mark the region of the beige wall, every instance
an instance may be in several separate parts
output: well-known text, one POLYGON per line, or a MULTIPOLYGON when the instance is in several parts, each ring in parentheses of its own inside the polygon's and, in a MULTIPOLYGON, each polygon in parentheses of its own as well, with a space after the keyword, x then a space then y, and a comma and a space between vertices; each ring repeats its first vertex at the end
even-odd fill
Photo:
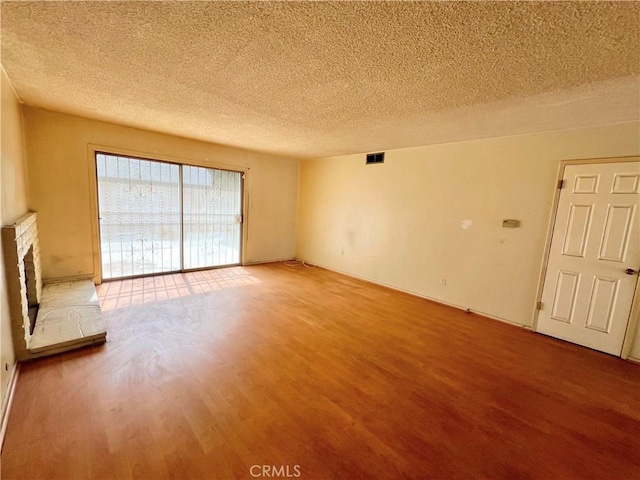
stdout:
POLYGON ((293 257, 295 252, 296 210, 299 160, 291 159, 236 149, 29 107, 25 107, 24 112, 30 190, 29 207, 38 212, 42 267, 44 278, 52 278, 92 274, 94 269, 92 248, 90 174, 89 144, 104 146, 115 150, 134 151, 143 156, 166 157, 213 166, 223 166, 249 169, 245 185, 248 190, 249 200, 247 220, 248 238, 244 246, 246 263, 280 260, 293 257))
MULTIPOLYGON (((25 162, 23 147, 23 128, 21 107, 3 69, 1 75, 1 115, 0 122, 1 138, 0 187, 0 223, 4 225, 12 223, 27 212, 27 200, 25 162)), ((9 378, 15 364, 14 350, 12 343, 11 326, 6 288, 5 271, 3 257, 0 251, 0 361, 0 396, 4 404, 9 378)))
MULTIPOLYGON (((638 155, 640 151, 639 124, 621 124, 612 126, 587 128, 559 132, 507 137, 388 151, 383 165, 366 165, 363 154, 301 161, 297 257, 313 263, 521 325, 531 325, 558 169, 560 160, 638 155), (521 229, 501 228, 503 218, 521 221, 521 229), (446 286, 439 284, 442 278, 446 279, 446 286)), ((640 357, 640 342, 636 342, 634 356, 640 357)))

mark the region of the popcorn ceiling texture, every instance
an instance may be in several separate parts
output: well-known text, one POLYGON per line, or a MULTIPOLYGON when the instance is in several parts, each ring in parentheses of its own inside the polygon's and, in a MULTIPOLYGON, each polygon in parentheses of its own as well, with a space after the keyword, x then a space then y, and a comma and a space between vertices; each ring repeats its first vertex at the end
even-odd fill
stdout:
POLYGON ((506 135, 640 120, 640 4, 633 2, 517 2, 439 3, 409 2, 2 2, 2 63, 22 101, 29 105, 228 145, 298 157, 318 157, 506 135))

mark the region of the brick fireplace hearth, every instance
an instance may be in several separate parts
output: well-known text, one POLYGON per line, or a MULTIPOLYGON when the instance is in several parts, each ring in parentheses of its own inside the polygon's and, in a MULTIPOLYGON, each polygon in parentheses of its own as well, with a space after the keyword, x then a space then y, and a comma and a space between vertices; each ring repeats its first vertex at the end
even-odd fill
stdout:
POLYGON ((94 286, 92 280, 71 281, 48 284, 43 286, 40 267, 40 250, 37 226, 37 216, 35 212, 30 212, 17 220, 15 224, 2 227, 2 237, 14 348, 18 360, 24 360, 57 353, 85 346, 103 343, 106 339, 106 328, 102 318, 94 286))
POLYGON ((40 252, 37 228, 37 213, 30 212, 17 220, 14 224, 2 228, 2 236, 10 311, 12 322, 13 341, 17 359, 22 360, 29 358, 28 348, 33 330, 29 313, 30 307, 33 318, 35 306, 39 305, 42 293, 42 283, 40 267, 40 252))

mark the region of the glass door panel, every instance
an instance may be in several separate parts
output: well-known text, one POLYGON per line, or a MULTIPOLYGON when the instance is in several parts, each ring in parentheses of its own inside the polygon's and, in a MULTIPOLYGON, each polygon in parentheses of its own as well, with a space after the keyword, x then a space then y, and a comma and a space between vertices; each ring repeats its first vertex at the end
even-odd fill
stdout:
POLYGON ((181 270, 181 215, 179 166, 167 163, 98 153, 96 157, 98 186, 100 237, 103 279, 108 279, 177 271, 181 270))
POLYGON ((240 263, 242 208, 242 173, 184 165, 183 170, 183 237, 184 241, 183 269, 194 269, 236 264, 240 263))

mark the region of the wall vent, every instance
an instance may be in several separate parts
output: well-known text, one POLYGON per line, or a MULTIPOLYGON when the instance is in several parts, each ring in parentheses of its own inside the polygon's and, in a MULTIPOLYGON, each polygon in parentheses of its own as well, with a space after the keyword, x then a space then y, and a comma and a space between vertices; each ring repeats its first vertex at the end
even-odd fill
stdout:
POLYGON ((366 164, 373 164, 384 163, 384 152, 381 152, 377 153, 373 153, 367 154, 366 159, 366 164))

